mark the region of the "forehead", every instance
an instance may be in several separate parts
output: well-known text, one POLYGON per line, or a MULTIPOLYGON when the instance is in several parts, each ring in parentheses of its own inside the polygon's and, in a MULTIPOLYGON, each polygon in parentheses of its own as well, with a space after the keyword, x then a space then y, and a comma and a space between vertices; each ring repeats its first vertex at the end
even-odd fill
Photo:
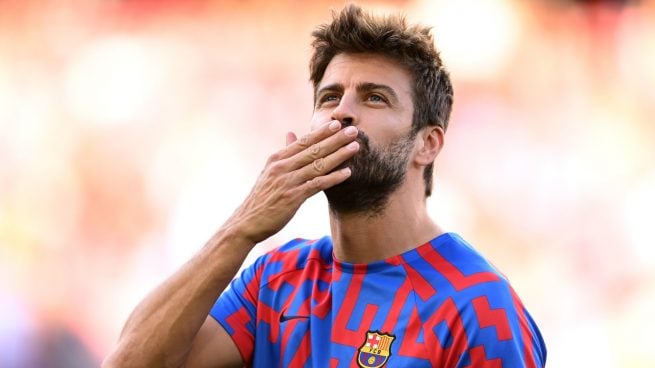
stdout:
POLYGON ((394 89, 398 95, 405 95, 409 96, 411 93, 411 75, 406 69, 393 59, 381 55, 371 54, 347 54, 343 53, 334 56, 328 65, 321 81, 318 86, 318 90, 327 85, 338 84, 342 84, 346 88, 351 87, 364 82, 386 85, 394 89))

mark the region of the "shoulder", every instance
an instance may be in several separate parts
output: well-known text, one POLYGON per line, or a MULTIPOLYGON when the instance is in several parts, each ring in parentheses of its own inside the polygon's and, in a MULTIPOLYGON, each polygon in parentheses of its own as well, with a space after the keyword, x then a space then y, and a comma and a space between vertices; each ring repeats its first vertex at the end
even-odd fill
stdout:
POLYGON ((318 239, 312 239, 296 238, 287 242, 272 250, 268 254, 273 257, 284 257, 290 254, 296 255, 300 255, 306 258, 314 257, 319 255, 325 258, 331 258, 333 244, 331 239, 328 235, 318 239))
POLYGON ((437 275, 427 279, 439 280, 437 284, 432 284, 443 293, 436 301, 441 301, 436 314, 431 316, 435 323, 444 318, 455 322, 451 331, 453 339, 464 338, 469 349, 470 356, 463 360, 477 361, 476 354, 483 350, 488 361, 496 359, 502 360, 505 366, 542 366, 545 361, 545 346, 538 328, 520 299, 505 276, 500 272, 470 244, 455 234, 445 234, 416 249, 420 258, 411 264, 423 264, 422 275, 431 274, 437 275))
POLYGON ((479 315, 485 315, 487 310, 502 308, 503 309, 522 309, 522 304, 506 277, 472 246, 456 234, 444 234, 427 244, 416 249, 421 261, 415 261, 411 264, 421 264, 421 275, 438 275, 427 278, 435 281, 433 285, 437 290, 443 291, 442 296, 449 296, 457 305, 459 309, 474 308, 479 315))
POLYGON ((433 284, 437 289, 444 290, 454 293, 459 293, 468 289, 480 286, 487 286, 491 283, 505 281, 505 277, 494 267, 476 250, 467 242, 462 239, 458 234, 446 233, 419 247, 403 256, 403 262, 413 268, 433 284))
POLYGON ((443 257, 445 261, 449 262, 459 269, 463 273, 471 273, 488 271, 503 276, 474 246, 465 240, 460 235, 453 233, 446 233, 430 242, 432 249, 443 257))
POLYGON ((319 239, 311 239, 296 238, 266 253, 258 258, 252 265, 253 271, 260 274, 262 286, 280 277, 296 271, 305 269, 309 264, 319 264, 325 267, 331 267, 332 263, 332 241, 330 237, 326 236, 319 239))

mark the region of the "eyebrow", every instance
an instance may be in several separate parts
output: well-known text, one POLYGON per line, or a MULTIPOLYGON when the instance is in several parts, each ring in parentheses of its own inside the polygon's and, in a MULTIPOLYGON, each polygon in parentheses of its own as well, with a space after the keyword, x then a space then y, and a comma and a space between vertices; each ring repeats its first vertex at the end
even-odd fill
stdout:
POLYGON ((394 89, 386 85, 369 82, 365 82, 357 85, 356 89, 358 93, 363 93, 370 92, 376 90, 381 90, 388 94, 390 98, 392 103, 398 102, 398 97, 394 89))
MULTIPOLYGON (((381 90, 390 96, 391 102, 395 104, 398 100, 398 97, 394 89, 387 85, 370 82, 361 82, 356 87, 357 92, 361 94, 369 92, 376 90, 381 90)), ((334 83, 318 89, 314 97, 315 102, 319 96, 326 92, 332 92, 343 93, 345 89, 342 83, 334 83)))
POLYGON ((322 94, 326 92, 334 92, 343 93, 344 89, 343 85, 339 83, 335 83, 328 85, 321 88, 317 90, 316 91, 314 98, 315 102, 317 101, 318 97, 322 94))

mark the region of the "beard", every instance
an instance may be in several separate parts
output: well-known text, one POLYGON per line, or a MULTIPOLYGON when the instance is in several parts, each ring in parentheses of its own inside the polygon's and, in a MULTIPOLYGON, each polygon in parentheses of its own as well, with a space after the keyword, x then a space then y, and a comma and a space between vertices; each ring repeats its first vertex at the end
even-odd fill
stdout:
POLYGON ((350 167, 352 174, 347 180, 324 191, 329 204, 330 210, 338 214, 355 214, 360 213, 372 216, 380 214, 385 208, 391 195, 403 182, 405 178, 410 155, 416 134, 409 134, 398 141, 392 143, 385 147, 377 147, 370 144, 368 136, 360 131, 358 137, 360 144, 360 150, 354 157, 346 161, 336 169, 350 167))

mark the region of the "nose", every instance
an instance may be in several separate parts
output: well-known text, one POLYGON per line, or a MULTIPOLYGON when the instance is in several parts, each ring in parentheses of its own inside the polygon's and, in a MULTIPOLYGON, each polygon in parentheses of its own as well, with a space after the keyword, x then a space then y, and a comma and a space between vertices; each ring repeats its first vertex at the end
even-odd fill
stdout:
POLYGON ((331 119, 340 121, 344 127, 352 125, 355 125, 358 121, 355 107, 353 102, 348 99, 346 95, 344 95, 339 102, 338 106, 332 111, 331 119))

